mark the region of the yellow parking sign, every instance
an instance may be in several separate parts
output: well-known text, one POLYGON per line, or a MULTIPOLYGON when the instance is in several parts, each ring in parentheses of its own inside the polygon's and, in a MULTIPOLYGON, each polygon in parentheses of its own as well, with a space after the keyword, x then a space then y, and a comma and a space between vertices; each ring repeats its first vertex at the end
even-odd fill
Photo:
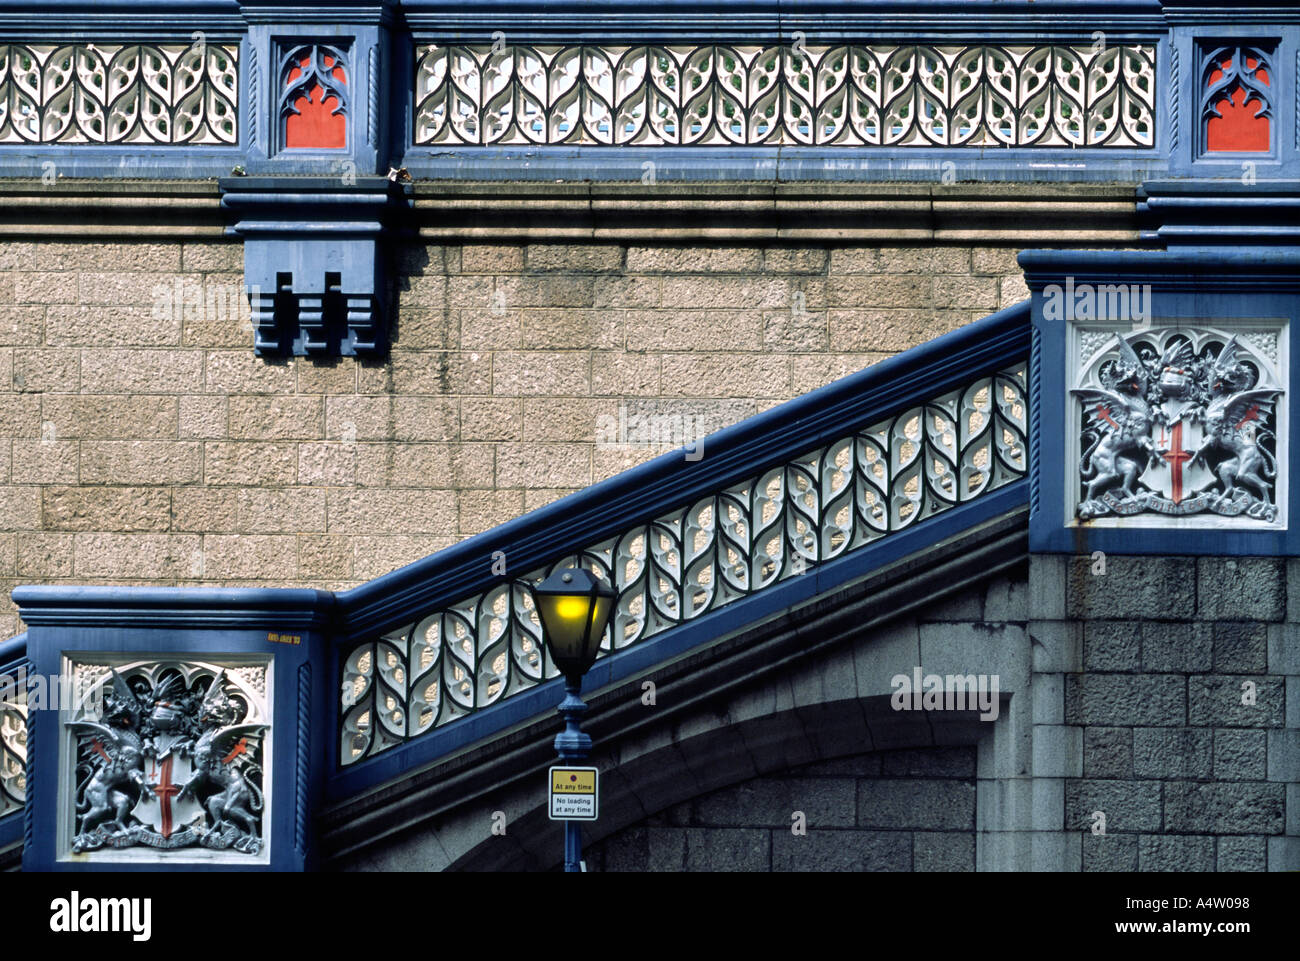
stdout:
POLYGON ((598 770, 593 767, 557 767, 549 768, 550 792, 550 820, 596 820, 598 815, 598 770))

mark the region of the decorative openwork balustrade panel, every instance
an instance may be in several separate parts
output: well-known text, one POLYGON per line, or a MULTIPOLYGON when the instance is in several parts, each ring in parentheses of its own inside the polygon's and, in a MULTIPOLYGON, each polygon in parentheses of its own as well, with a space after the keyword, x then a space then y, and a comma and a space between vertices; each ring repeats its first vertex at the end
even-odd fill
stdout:
POLYGON ((0 143, 49 143, 233 145, 237 142, 238 47, 201 43, 189 44, 0 44, 0 143))
POLYGON ((701 616, 996 489, 1026 474, 1026 369, 1023 362, 879 422, 534 571, 510 583, 502 583, 351 650, 344 661, 341 696, 341 762, 349 765, 532 687, 558 674, 546 651, 529 587, 559 568, 583 566, 619 588, 619 603, 602 646, 602 657, 701 616))
POLYGON ((624 145, 744 145, 1092 147, 1151 148, 1155 131, 1155 50, 1149 46, 971 46, 866 45, 534 46, 498 45, 424 46, 417 49, 415 144, 624 145))
POLYGON ((0 818, 23 808, 26 795, 26 778, 27 710, 25 685, 20 690, 17 685, 11 689, 0 684, 0 818))

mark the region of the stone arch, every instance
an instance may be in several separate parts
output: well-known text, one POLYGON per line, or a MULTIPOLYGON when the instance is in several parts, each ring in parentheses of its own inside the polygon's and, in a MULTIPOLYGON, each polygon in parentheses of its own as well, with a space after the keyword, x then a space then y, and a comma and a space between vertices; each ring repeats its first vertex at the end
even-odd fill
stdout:
MULTIPOLYGON (((885 696, 846 698, 794 707, 733 721, 727 710, 702 712, 679 725, 672 740, 657 736, 621 742, 597 756, 596 763, 602 770, 600 820, 584 827, 584 845, 592 846, 678 806, 752 781, 797 772, 806 767, 895 751, 960 745, 973 750, 987 729, 972 712, 960 712, 936 726, 925 713, 894 712, 885 696)), ((535 791, 535 804, 512 819, 506 836, 485 837, 450 864, 450 870, 547 870, 556 868, 562 852, 561 825, 548 819, 543 792, 535 791)))

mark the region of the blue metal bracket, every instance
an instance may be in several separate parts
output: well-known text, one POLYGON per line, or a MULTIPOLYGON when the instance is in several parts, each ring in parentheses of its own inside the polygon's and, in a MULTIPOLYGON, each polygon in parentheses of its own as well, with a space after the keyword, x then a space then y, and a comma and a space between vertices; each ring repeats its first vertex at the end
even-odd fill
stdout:
POLYGON ((247 177, 221 179, 222 205, 238 218, 228 232, 244 239, 245 283, 250 300, 256 353, 261 356, 291 353, 300 356, 375 356, 387 351, 390 238, 400 227, 400 215, 410 207, 409 188, 380 177, 330 178, 247 177))

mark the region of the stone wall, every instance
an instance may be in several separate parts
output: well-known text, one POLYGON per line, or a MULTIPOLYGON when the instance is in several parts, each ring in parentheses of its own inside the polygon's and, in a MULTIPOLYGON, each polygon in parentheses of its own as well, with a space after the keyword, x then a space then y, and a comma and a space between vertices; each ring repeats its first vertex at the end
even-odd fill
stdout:
POLYGON ((158 239, 129 243, 91 239, 0 243, 0 632, 4 638, 21 629, 7 593, 15 583, 352 586, 645 460, 661 449, 595 446, 601 418, 657 416, 696 433, 717 429, 1026 297, 1011 246, 717 246, 555 243, 412 246, 401 253, 400 305, 391 357, 383 362, 255 358, 251 330, 237 313, 243 253, 240 244, 158 239))
POLYGON ((1054 712, 1078 737, 1068 742, 1082 750, 1062 752, 1063 783, 1066 831, 1082 834, 1082 870, 1200 871, 1293 870, 1300 866, 1300 740, 1300 635, 1299 569, 1278 558, 1096 557, 1089 553, 1075 558, 1035 557, 1031 566, 1031 636, 1049 651, 1061 641, 1078 656, 1075 669, 1062 673, 1059 691, 1050 671, 1033 675, 1045 696, 1035 706, 1045 721, 1054 712), (1105 815, 1105 834, 1093 833, 1096 811, 1105 815))
POLYGON ((604 839, 583 852, 591 871, 973 871, 975 863, 975 795, 976 752, 973 746, 878 752, 815 763, 777 775, 761 777, 686 802, 604 839), (795 834, 794 812, 802 812, 806 833, 795 834))

